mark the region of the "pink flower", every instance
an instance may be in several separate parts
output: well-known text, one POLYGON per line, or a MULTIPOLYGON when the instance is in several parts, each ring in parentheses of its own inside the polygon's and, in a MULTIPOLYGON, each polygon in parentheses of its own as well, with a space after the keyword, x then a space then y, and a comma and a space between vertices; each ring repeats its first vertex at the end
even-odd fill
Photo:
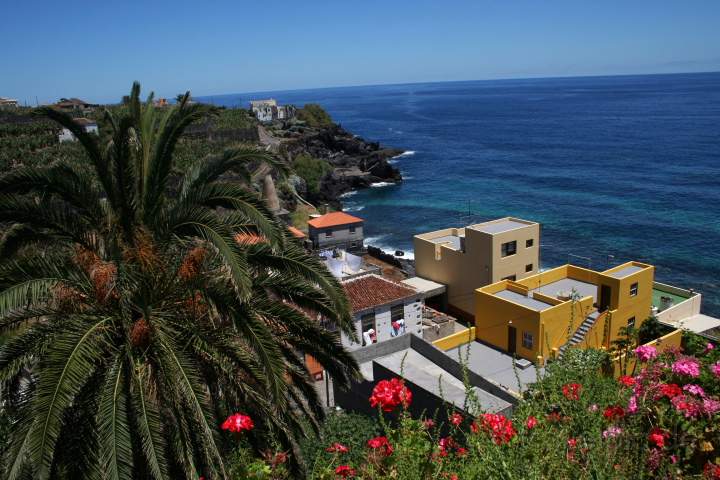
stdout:
POLYGON ((450 424, 451 422, 454 426, 458 426, 462 423, 463 419, 463 416, 458 413, 453 413, 450 418, 450 424))
POLYGON ((715 348, 713 344, 709 342, 708 342, 705 349, 704 349, 703 353, 707 353, 711 351, 715 348))
POLYGON ((693 377, 698 377, 700 374, 700 366, 699 362, 695 359, 691 357, 683 357, 673 363, 671 367, 672 372, 679 375, 683 375, 693 377))
POLYGON ((533 416, 529 416, 526 421, 526 429, 531 430, 537 426, 539 422, 538 422, 537 418, 533 416))
POLYGON ((703 409, 706 415, 711 416, 720 411, 720 401, 714 399, 708 398, 703 399, 703 409))
POLYGON ((239 432, 252 430, 254 427, 254 423, 252 419, 248 416, 240 413, 236 413, 231 415, 225 420, 221 426, 221 429, 226 430, 237 433, 239 432))
POLYGON ((369 440, 367 443, 369 447, 375 450, 381 450, 381 452, 384 456, 388 456, 392 454, 394 450, 392 446, 388 441, 387 437, 383 436, 379 436, 369 440))
POLYGON ((325 452, 336 453, 342 453, 340 454, 348 453, 349 449, 348 447, 340 443, 336 442, 335 442, 325 449, 327 451, 325 452))
POLYGON ((647 362, 657 357, 657 350, 654 346, 650 345, 645 345, 635 348, 634 352, 640 361, 647 362))
POLYGON ((636 395, 632 395, 629 399, 628 403, 627 412, 631 413, 632 414, 637 413, 638 409, 637 400, 638 400, 638 396, 636 395))
POLYGON ((622 429, 618 427, 614 426, 610 426, 609 428, 604 431, 603 431, 602 435, 604 439, 610 438, 614 438, 622 434, 622 429))
POLYGON ((409 406, 412 400, 412 392, 404 385, 404 381, 396 378, 389 380, 382 380, 377 383, 374 388, 370 399, 370 403, 372 407, 380 406, 384 412, 391 412, 397 406, 402 404, 405 409, 409 406))
POLYGON ((710 368, 712 372, 716 377, 720 378, 720 361, 710 367, 710 368))
POLYGON ((705 397, 705 392, 701 386, 694 384, 688 384, 683 387, 684 391, 689 393, 695 395, 702 397, 705 397))
POLYGON ((588 407, 588 411, 593 413, 598 411, 599 408, 597 404, 592 404, 588 407))
POLYGON ((692 397, 684 395, 680 395, 673 398, 671 401, 677 412, 683 414, 687 418, 694 418, 700 415, 703 411, 704 406, 701 402, 692 397))
POLYGON ((426 419, 422 421, 424 428, 428 429, 428 430, 434 427, 435 425, 435 424, 434 420, 430 419, 426 419))

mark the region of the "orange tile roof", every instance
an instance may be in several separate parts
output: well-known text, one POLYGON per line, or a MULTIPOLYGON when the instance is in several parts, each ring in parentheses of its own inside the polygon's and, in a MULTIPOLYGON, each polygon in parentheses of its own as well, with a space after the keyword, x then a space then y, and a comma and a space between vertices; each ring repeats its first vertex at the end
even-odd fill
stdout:
POLYGON ((343 283, 344 290, 348 296, 353 312, 357 312, 372 307, 379 306, 415 295, 417 292, 413 289, 372 274, 353 279, 343 283))
POLYGON ((312 226, 315 228, 323 228, 363 222, 363 219, 358 218, 343 212, 331 212, 308 221, 308 225, 312 226))
POLYGON ((301 239, 306 237, 305 233, 295 227, 291 226, 288 226, 288 229, 293 236, 297 238, 301 239))

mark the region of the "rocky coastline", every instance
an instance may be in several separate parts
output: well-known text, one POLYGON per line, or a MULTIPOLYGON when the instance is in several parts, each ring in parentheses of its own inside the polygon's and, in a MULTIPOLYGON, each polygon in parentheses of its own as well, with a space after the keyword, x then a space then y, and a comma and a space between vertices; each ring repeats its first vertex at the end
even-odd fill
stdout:
POLYGON ((336 123, 322 128, 308 128, 301 131, 287 133, 291 138, 283 142, 283 148, 287 157, 293 159, 302 154, 326 161, 332 168, 321 178, 318 190, 314 193, 301 184, 295 186, 301 196, 316 205, 326 204, 336 209, 342 208, 342 195, 351 191, 369 187, 373 184, 381 182, 396 183, 402 182, 402 176, 399 170, 389 163, 390 159, 403 153, 402 149, 383 146, 376 142, 371 142, 349 132, 336 123))

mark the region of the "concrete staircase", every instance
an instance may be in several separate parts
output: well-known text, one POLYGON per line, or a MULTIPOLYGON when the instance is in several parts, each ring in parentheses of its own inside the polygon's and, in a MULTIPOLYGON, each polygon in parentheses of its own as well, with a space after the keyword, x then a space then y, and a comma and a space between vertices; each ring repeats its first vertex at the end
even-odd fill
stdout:
POLYGON ((559 349, 559 353, 558 358, 562 358, 567 349, 578 344, 583 341, 586 335, 601 316, 596 311, 594 313, 588 316, 581 324, 574 333, 572 337, 563 345, 559 349))

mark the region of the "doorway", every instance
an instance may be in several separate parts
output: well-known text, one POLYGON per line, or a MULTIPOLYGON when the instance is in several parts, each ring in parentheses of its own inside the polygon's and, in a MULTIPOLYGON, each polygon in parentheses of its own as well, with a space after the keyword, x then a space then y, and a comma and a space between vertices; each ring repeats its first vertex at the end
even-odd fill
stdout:
POLYGON ((512 326, 508 326, 508 353, 513 354, 517 353, 516 352, 516 328, 512 326))

